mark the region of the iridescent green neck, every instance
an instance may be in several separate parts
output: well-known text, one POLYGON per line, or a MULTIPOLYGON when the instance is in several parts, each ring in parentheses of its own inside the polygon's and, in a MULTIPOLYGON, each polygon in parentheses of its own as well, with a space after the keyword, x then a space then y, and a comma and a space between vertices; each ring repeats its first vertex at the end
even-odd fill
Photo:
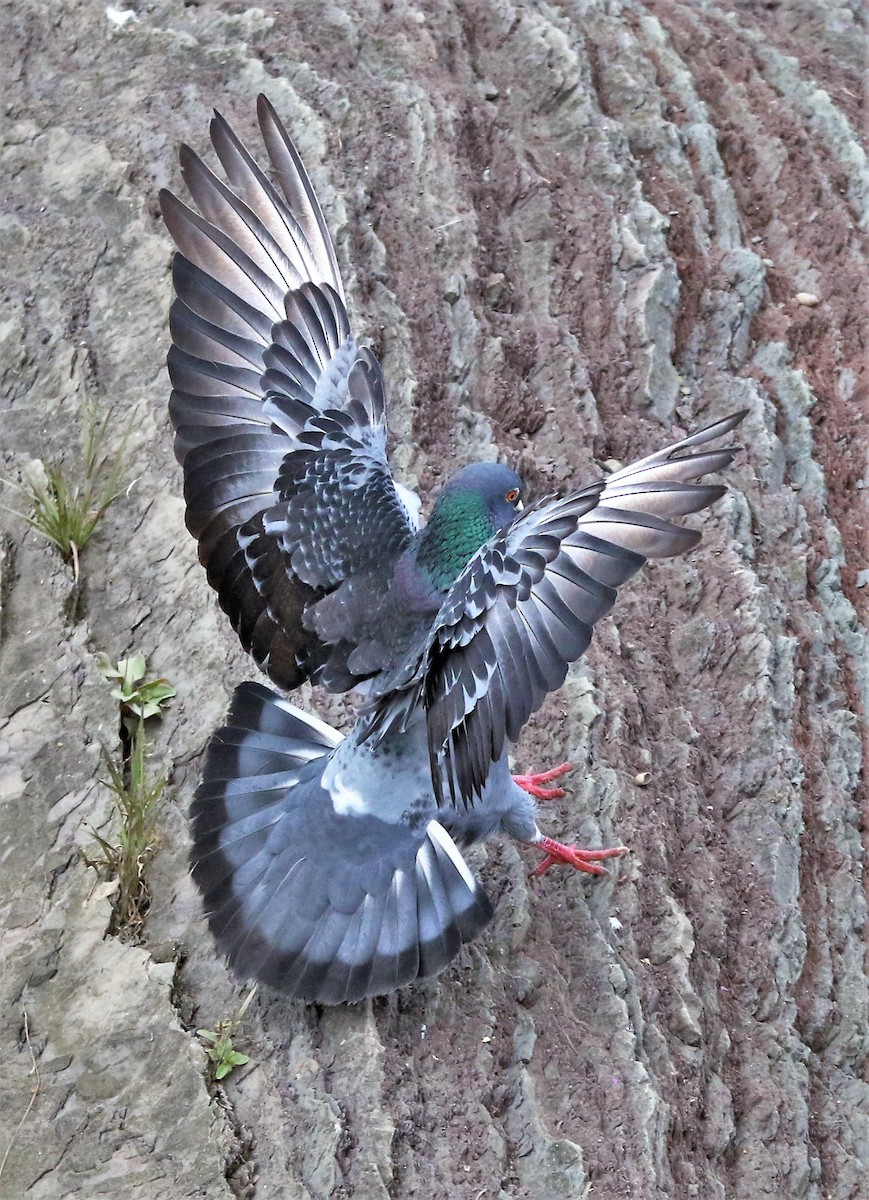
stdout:
POLYGON ((425 571, 434 587, 445 592, 455 581, 473 555, 495 532, 483 498, 471 490, 457 489, 446 491, 440 496, 420 537, 416 558, 418 565, 425 571))

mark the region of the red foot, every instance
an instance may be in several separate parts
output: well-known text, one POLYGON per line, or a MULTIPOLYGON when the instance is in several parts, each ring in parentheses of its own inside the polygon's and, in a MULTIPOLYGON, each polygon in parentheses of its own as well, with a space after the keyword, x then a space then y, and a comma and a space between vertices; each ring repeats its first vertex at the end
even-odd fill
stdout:
POLYGON ((571 866, 578 870, 595 875, 606 875, 610 873, 600 864, 601 860, 622 856, 627 852, 627 848, 623 847, 595 850, 566 845, 544 836, 533 845, 546 852, 546 859, 530 872, 532 876, 541 876, 554 865, 563 864, 571 866))
POLYGON ((536 798, 543 800, 549 800, 561 798, 567 793, 560 787, 546 788, 539 786, 562 776, 572 770, 572 763, 565 762, 545 772, 513 776, 514 781, 521 788, 536 798))

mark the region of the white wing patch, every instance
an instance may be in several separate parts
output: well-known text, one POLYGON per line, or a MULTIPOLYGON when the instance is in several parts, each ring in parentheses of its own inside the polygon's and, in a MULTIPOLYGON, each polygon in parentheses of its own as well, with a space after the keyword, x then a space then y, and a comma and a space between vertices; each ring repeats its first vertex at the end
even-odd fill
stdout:
POLYGON ((422 503, 418 494, 394 480, 395 490, 408 516, 410 525, 415 533, 420 527, 421 521, 420 516, 422 503))
POLYGON ((352 771, 338 769, 332 769, 334 764, 330 762, 323 776, 323 784, 329 792, 335 813, 340 816, 353 815, 368 815, 370 811, 369 805, 361 791, 352 779, 352 771))

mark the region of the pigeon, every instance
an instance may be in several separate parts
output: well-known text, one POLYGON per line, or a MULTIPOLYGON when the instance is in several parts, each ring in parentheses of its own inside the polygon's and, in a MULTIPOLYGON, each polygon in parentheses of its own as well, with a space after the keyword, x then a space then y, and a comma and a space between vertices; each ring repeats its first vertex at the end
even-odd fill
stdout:
POLYGON ((528 502, 521 477, 501 462, 466 465, 438 493, 426 524, 419 523, 417 499, 393 479, 388 462, 384 381, 378 361, 352 334, 337 261, 324 216, 297 151, 269 101, 260 95, 256 113, 271 173, 262 168, 218 112, 209 131, 225 182, 187 145, 180 148, 181 173, 195 209, 163 190, 160 205, 174 241, 170 412, 183 473, 187 523, 212 586, 243 646, 275 687, 246 681, 235 689, 226 723, 211 737, 192 807, 192 869, 215 941, 237 975, 261 981, 289 996, 320 1005, 360 1001, 439 974, 491 920, 494 907, 461 851, 500 833, 530 844, 544 854, 534 875, 560 863, 597 876, 625 847, 586 849, 557 842, 539 829, 537 800, 565 794, 556 782, 571 766, 513 776, 507 754, 527 721, 588 647, 594 625, 611 610, 617 592, 650 558, 682 554, 697 544, 701 534, 676 522, 718 501, 726 487, 701 480, 731 464, 739 447, 722 443, 746 414, 739 411, 564 496, 528 502), (346 737, 284 697, 304 681, 356 697, 355 722, 346 737))

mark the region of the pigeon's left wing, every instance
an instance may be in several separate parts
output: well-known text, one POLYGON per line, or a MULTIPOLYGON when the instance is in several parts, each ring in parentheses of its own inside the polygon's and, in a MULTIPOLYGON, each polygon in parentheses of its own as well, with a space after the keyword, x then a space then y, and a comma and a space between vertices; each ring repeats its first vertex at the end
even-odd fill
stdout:
POLYGON ((635 574, 649 557, 671 556, 688 550, 700 540, 699 532, 675 525, 671 519, 702 510, 725 493, 724 486, 693 482, 731 463, 737 448, 706 448, 709 443, 733 430, 746 414, 741 412, 715 423, 665 449, 610 475, 606 480, 561 499, 545 501, 526 510, 510 529, 489 541, 471 561, 453 587, 436 620, 426 650, 413 677, 379 704, 399 714, 421 703, 426 711, 434 787, 440 803, 472 805, 479 796, 493 763, 501 757, 507 740, 513 741, 547 693, 563 685, 569 664, 585 653, 596 622, 612 608, 618 587, 635 574))
POLYGON ((329 651, 306 613, 344 582, 363 574, 375 596, 379 580, 371 578, 372 559, 385 572, 414 534, 405 499, 391 477, 386 455, 386 420, 382 376, 374 355, 359 347, 351 331, 333 245, 312 185, 293 144, 266 98, 260 95, 256 111, 272 175, 263 171, 225 120, 215 113, 210 136, 227 181, 223 182, 188 146, 180 147, 182 174, 195 210, 167 191, 161 192, 161 211, 178 248, 173 263, 174 302, 169 316, 172 341, 168 362, 173 388, 169 411, 176 431, 175 451, 184 471, 187 526, 198 540, 200 559, 245 649, 280 687, 293 688, 321 666, 329 651))

